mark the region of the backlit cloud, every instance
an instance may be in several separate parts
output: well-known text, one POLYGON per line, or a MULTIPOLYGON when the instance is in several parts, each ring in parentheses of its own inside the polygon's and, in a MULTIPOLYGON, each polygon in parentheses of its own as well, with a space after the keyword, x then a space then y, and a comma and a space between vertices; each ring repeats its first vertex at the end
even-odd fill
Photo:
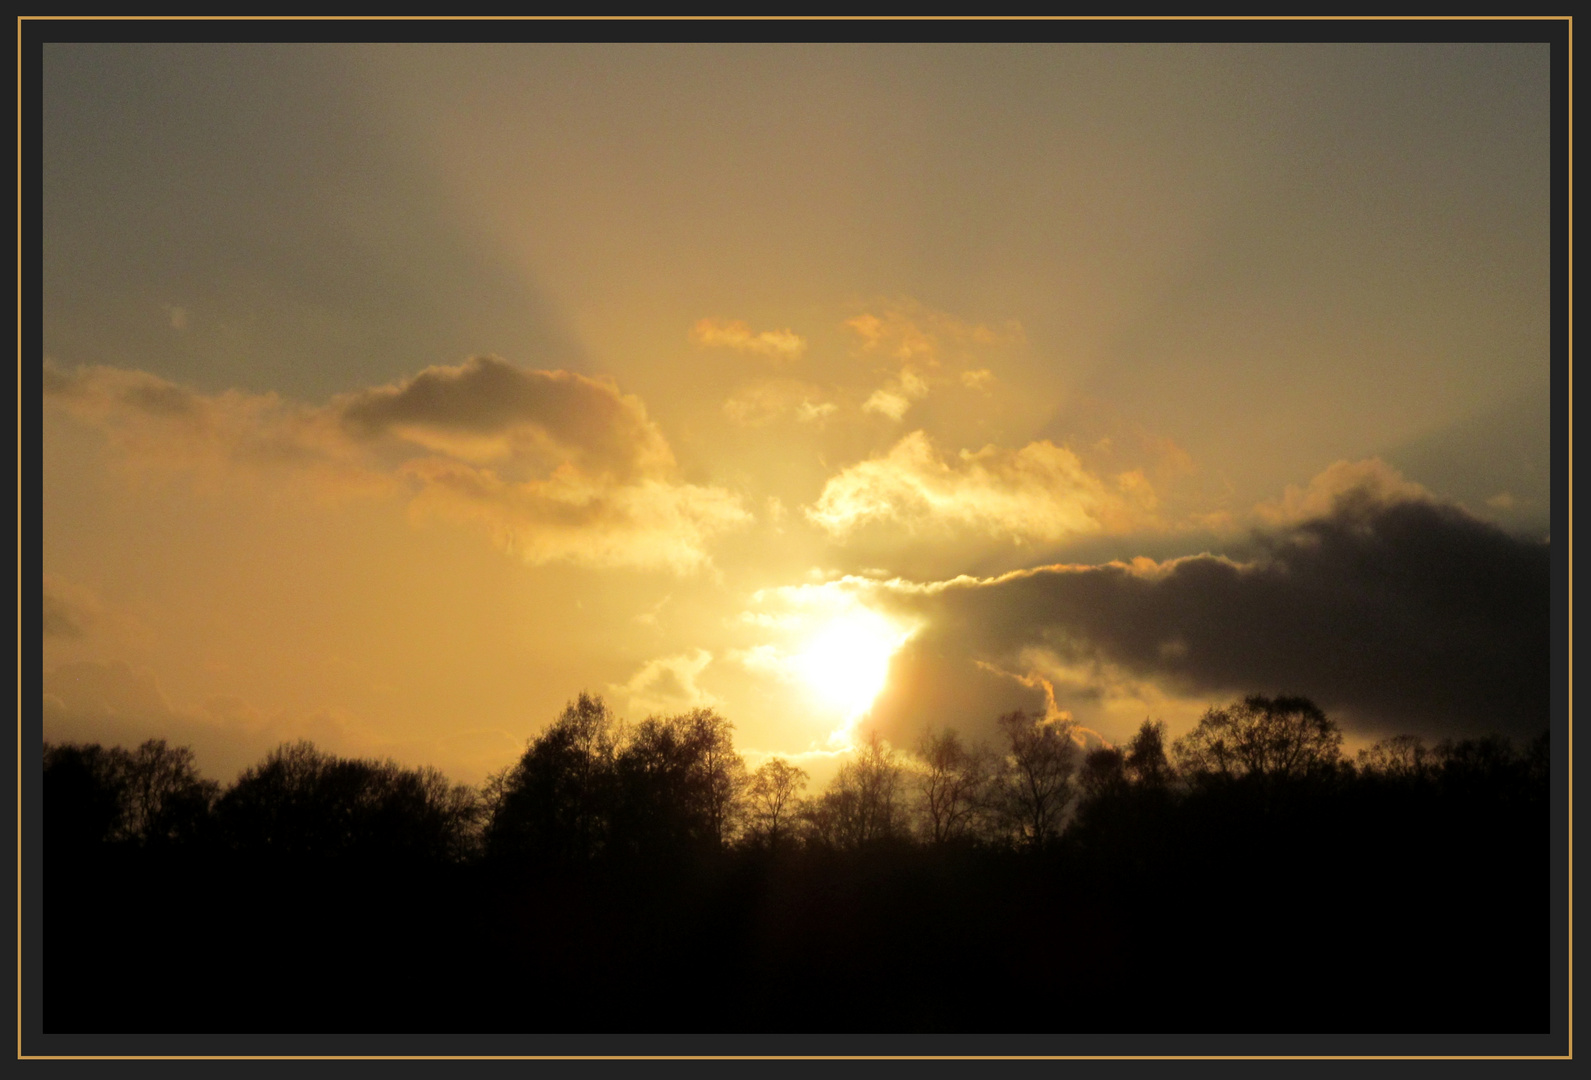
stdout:
POLYGON ((436 366, 395 385, 363 391, 338 401, 334 406, 345 428, 363 439, 390 433, 431 449, 470 461, 520 460, 577 468, 582 474, 626 479, 663 474, 675 464, 669 446, 637 397, 621 394, 613 384, 562 371, 538 371, 519 368, 495 357, 476 357, 457 367, 436 366))
POLYGON ((851 465, 829 480, 815 503, 806 511, 809 518, 836 537, 871 524, 887 524, 917 532, 960 528, 1019 541, 1053 541, 1072 536, 1150 525, 1157 497, 1141 472, 1126 472, 1108 480, 1091 473, 1072 451, 1041 440, 1016 450, 991 446, 945 458, 922 431, 916 431, 901 439, 887 454, 851 465))
POLYGON ((968 389, 985 389, 995 376, 979 359, 991 350, 1024 344, 1025 338, 1020 325, 1014 321, 998 328, 966 321, 908 300, 888 303, 848 319, 841 325, 857 339, 859 355, 885 361, 890 371, 889 379, 864 402, 864 410, 899 422, 915 402, 927 396, 932 386, 948 384, 952 379, 968 389))
POLYGON ((864 351, 877 353, 900 362, 917 362, 936 365, 972 349, 1018 345, 1026 340, 1019 322, 1012 320, 999 327, 970 322, 911 301, 897 301, 877 306, 845 321, 843 325, 858 338, 864 351))
POLYGON ((610 685, 609 689, 617 698, 627 701, 631 720, 648 716, 676 714, 698 707, 712 707, 720 704, 720 700, 697 685, 697 679, 713 659, 713 654, 703 649, 647 661, 626 683, 610 685))
POLYGON ((452 367, 432 367, 405 381, 344 396, 320 408, 234 391, 208 395, 143 373, 100 367, 67 373, 45 366, 45 401, 108 433, 129 463, 184 468, 216 478, 245 469, 303 482, 316 492, 406 493, 416 514, 470 521, 483 526, 501 546, 534 563, 562 560, 601 566, 667 567, 682 572, 708 565, 707 545, 714 535, 752 521, 737 494, 678 481, 671 449, 637 397, 621 394, 613 384, 565 372, 524 370, 490 356, 452 367))
POLYGON ((806 349, 807 341, 790 329, 771 330, 754 333, 746 323, 741 321, 703 318, 692 327, 689 338, 697 344, 708 347, 721 347, 761 355, 778 360, 795 360, 806 349))
MULTIPOLYGON (((874 583, 870 603, 894 602, 924 617, 927 627, 913 644, 936 679, 976 685, 969 665, 981 661, 1004 670, 1044 675, 1064 709, 1081 700, 1221 699, 1240 693, 1298 693, 1312 697, 1351 729, 1367 734, 1408 731, 1436 737, 1500 729, 1528 738, 1547 724, 1549 705, 1549 549, 1544 542, 1512 536, 1453 507, 1411 492, 1377 464, 1333 468, 1317 480, 1316 492, 1333 491, 1317 515, 1258 529, 1245 559, 1203 554, 1171 560, 1037 568, 986 579, 965 577, 938 583, 874 583)), ((944 700, 959 700, 954 689, 940 688, 944 700)))

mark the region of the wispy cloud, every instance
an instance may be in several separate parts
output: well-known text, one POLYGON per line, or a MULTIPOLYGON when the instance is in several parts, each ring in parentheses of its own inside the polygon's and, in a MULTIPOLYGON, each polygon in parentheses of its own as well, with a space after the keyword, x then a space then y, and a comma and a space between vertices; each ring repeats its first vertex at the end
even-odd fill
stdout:
POLYGON ((796 360, 807 347, 806 339, 789 329, 769 330, 754 333, 744 321, 702 318, 690 330, 690 339, 700 346, 727 348, 738 351, 751 353, 782 361, 796 360))
POLYGON ((748 427, 761 427, 785 417, 804 423, 822 422, 838 411, 838 405, 825 399, 824 389, 813 384, 787 379, 760 381, 743 387, 724 402, 723 411, 735 423, 748 427))
POLYGON ((955 382, 969 389, 985 389, 995 377, 981 360, 989 351, 1020 345, 1026 340, 1019 324, 1013 321, 1000 328, 969 322, 909 300, 887 302, 844 321, 843 327, 855 337, 860 356, 878 358, 889 366, 890 374, 884 385, 877 388, 864 403, 863 410, 900 422, 914 403, 926 397, 933 386, 955 382))

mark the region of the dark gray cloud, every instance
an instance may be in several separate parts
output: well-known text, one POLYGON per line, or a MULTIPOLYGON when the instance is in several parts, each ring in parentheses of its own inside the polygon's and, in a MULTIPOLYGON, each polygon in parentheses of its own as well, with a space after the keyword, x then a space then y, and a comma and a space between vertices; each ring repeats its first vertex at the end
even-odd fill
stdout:
MULTIPOLYGON (((897 602, 927 614, 929 627, 914 645, 917 650, 981 658, 1018 671, 1036 648, 1072 665, 1103 664, 1186 696, 1289 692, 1311 696, 1351 730, 1367 733, 1405 731, 1434 736, 1492 731, 1530 736, 1548 724, 1551 667, 1549 547, 1546 543, 1509 534, 1454 507, 1419 497, 1391 497, 1364 486, 1338 493, 1327 512, 1255 533, 1242 561, 1207 553, 1162 563, 1055 566, 982 580, 963 579, 940 586, 896 587, 897 602)), ((1058 705, 1069 705, 1057 686, 1058 705)))
POLYGON ((343 424, 351 431, 367 438, 404 425, 442 433, 478 437, 509 435, 522 431, 542 434, 589 472, 605 472, 623 479, 654 473, 673 463, 668 447, 638 399, 620 394, 612 385, 568 372, 522 369, 496 357, 478 356, 457 367, 432 367, 399 384, 363 391, 345 401, 340 411, 343 424))

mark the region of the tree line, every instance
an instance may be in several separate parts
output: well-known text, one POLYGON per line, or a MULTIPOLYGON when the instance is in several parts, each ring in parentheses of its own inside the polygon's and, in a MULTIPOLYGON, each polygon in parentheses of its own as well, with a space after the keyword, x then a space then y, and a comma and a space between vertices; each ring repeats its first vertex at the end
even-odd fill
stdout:
POLYGON ((233 853, 274 860, 485 862, 549 867, 743 850, 859 850, 883 844, 1041 851, 1109 829, 1109 822, 1157 806, 1243 797, 1267 813, 1278 799, 1359 790, 1525 791, 1544 795, 1550 750, 1545 732, 1523 749, 1498 736, 1428 744, 1413 735, 1385 739, 1350 759, 1343 754, 1341 729, 1306 697, 1252 695, 1208 710, 1190 732, 1169 745, 1164 722, 1147 720, 1126 744, 1084 750, 1070 721, 1014 711, 998 718, 999 743, 969 742, 951 728, 925 732, 909 751, 868 733, 824 791, 808 795, 810 774, 787 759, 773 756, 752 771, 733 744, 733 725, 711 708, 627 724, 599 697, 582 693, 509 765, 477 787, 451 782, 434 768, 335 756, 302 741, 282 745, 225 788, 199 775, 191 749, 152 739, 133 750, 89 744, 45 744, 45 849, 54 856, 79 856, 94 850, 233 853))
POLYGON ((44 748, 43 988, 46 1030, 341 1031, 1537 1031, 1546 1024, 1552 935, 1548 741, 1387 739, 1349 758, 1337 726, 1306 698, 1249 696, 1211 709, 1179 740, 1150 719, 1124 744, 1085 749, 1066 720, 1015 713, 1000 717, 991 743, 936 729, 904 748, 869 734, 820 791, 796 761, 775 757, 748 767, 726 718, 707 708, 625 724, 599 697, 579 695, 507 766, 478 787, 453 783, 436 770, 333 755, 304 742, 282 745, 224 787, 199 775, 191 750, 154 740, 133 749, 62 743, 44 748))

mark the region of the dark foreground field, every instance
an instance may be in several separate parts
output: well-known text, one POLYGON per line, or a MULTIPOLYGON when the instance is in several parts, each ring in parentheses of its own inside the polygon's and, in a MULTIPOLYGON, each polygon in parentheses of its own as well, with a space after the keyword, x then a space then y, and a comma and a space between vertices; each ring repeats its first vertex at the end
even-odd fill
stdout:
POLYGON ((556 868, 494 863, 273 861, 257 854, 47 853, 43 920, 44 1018, 46 1032, 1542 1032, 1549 1028, 1549 860, 1545 798, 1358 790, 1285 802, 1239 794, 1126 806, 1075 824, 1051 850, 1031 851, 879 844, 856 851, 748 850, 556 868))

